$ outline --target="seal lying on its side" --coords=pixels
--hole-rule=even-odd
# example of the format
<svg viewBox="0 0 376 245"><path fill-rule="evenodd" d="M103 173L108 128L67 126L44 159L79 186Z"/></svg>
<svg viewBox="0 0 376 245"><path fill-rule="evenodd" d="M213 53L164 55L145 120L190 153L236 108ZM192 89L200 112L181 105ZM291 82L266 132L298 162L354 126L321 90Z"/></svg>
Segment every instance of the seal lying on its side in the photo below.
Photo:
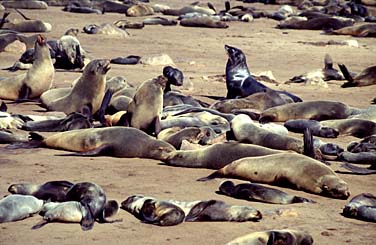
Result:
<svg viewBox="0 0 376 245"><path fill-rule="evenodd" d="M343 215L346 217L358 219L371 222L376 222L376 196L370 193L363 193L358 195L351 199L349 203L347 204L343 210Z"/></svg>
<svg viewBox="0 0 376 245"><path fill-rule="evenodd" d="M221 183L219 187L219 191L216 193L227 195L235 198L268 203L281 204L304 203L315 203L315 201L302 197L289 195L285 192L272 188L257 184L251 183L244 183L236 185L231 181L228 180Z"/></svg>
<svg viewBox="0 0 376 245"><path fill-rule="evenodd" d="M251 233L237 238L227 243L226 245L270 245L284 244L289 245L309 245L313 244L313 239L311 235L306 232L288 229L283 230L271 230Z"/></svg>
<svg viewBox="0 0 376 245"><path fill-rule="evenodd" d="M0 223L16 221L21 220L30 216L40 211L42 208L44 201L38 199L33 196L25 195L21 195L13 194L15 195L10 195L0 200Z"/></svg>
<svg viewBox="0 0 376 245"><path fill-rule="evenodd" d="M291 186L297 189L320 195L341 199L347 199L350 195L347 183L338 177L330 167L316 160L300 154L292 153L280 153L266 156L242 158L227 165L207 177L199 179L201 182L215 178L221 178L226 177L242 179L258 183L262 183L278 185L284 185Z"/></svg>

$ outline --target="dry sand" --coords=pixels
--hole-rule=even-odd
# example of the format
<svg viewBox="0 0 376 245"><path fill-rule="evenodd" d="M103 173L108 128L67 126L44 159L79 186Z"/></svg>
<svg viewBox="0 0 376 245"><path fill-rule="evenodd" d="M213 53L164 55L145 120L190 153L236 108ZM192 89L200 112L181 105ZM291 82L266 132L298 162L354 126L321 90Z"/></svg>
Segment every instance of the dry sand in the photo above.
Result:
<svg viewBox="0 0 376 245"><path fill-rule="evenodd" d="M38 215L18 222L0 224L0 244L187 244L223 244L239 236L256 231L288 228L308 231L313 237L316 244L372 244L376 242L376 224L345 218L340 214L347 201L328 198L293 190L280 188L290 193L316 200L316 204L275 205L238 200L215 194L221 179L203 183L194 180L209 174L212 170L176 168L160 165L158 161L143 159L125 159L106 157L69 157L55 156L65 152L48 149L27 149L11 150L0 148L0 195L6 195L8 186L13 183L26 182L41 183L51 180L68 180L72 182L90 181L99 184L105 189L108 198L123 201L126 197L138 193L163 199L190 200L220 199L230 204L249 205L258 209L265 215L260 222L231 223L219 222L185 223L172 227L159 227L142 223L127 212L120 210L115 219L123 218L123 222L111 224L96 224L91 231L83 232L78 224L49 224L38 230L29 229L41 219ZM127 40L80 33L78 37L82 45L93 58L111 58L133 54L142 56L165 53L172 57L176 64L184 73L187 83L191 83L194 87L182 91L200 98L200 95L211 95L226 96L225 83L204 80L204 76L224 74L227 57L224 51L224 43L243 49L247 57L251 72L271 70L278 81L283 82L294 76L323 66L324 55L329 52L335 63L345 63L351 71L357 72L376 63L376 42L374 38L354 38L347 36L325 36L318 31L284 30L276 29L276 21L268 19L257 19L251 23L230 22L228 29L189 28L180 26L147 26L141 30L128 30L131 35ZM376 86L342 89L339 82L329 83L329 89L298 84L282 85L266 84L270 87L287 90L296 94L304 100L331 100L340 101L352 106L365 108L376 95ZM22 11L30 18L38 18L53 24L53 31L47 34L48 38L58 38L70 27L80 28L89 23L109 23L126 17L120 14L91 15L67 13L55 6L43 11L31 10ZM138 65L131 66L113 65L108 76L125 75L134 85L160 74L163 67ZM376 193L374 176L340 175L348 183L353 196L362 192ZM361 44L359 48L332 45L321 47L297 43L301 41L322 41L356 39ZM56 72L54 87L66 87L81 74L72 72ZM9 112L17 113L42 114L39 107L31 102L18 105L9 105ZM0 56L0 68L9 67L19 58L19 54L2 52ZM356 137L342 136L331 141L344 147ZM278 209L290 209L290 215L278 216L269 212ZM177 7L191 1L161 1ZM279 6L251 4L258 8L275 9ZM0 78L15 75L6 71L0 71ZM332 169L340 170L339 163L333 162ZM222 9L222 1L215 0L217 8ZM142 18L126 18L132 20L141 20ZM242 3L233 1L233 5Z"/></svg>

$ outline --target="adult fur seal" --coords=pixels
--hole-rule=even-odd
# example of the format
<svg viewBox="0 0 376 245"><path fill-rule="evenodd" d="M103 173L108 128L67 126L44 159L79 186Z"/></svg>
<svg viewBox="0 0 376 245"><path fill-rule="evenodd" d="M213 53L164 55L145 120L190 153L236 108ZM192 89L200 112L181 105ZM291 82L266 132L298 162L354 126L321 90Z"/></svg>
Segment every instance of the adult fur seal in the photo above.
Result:
<svg viewBox="0 0 376 245"><path fill-rule="evenodd" d="M48 110L61 111L67 114L74 112L84 113L86 111L90 111L92 115L97 112L100 107L105 94L106 78L106 74L110 68L110 64L108 60L101 59L97 59L92 61L85 67L82 75L68 94L60 98L57 98L47 103L43 100L43 96L41 97L42 103Z"/></svg>
<svg viewBox="0 0 376 245"><path fill-rule="evenodd" d="M107 128L95 128L74 130L58 133L44 138L32 132L31 137L35 140L40 141L41 146L77 152L70 155L86 156L107 155L117 157L135 157L148 158L160 160L165 160L171 152L175 150L173 146L161 140L157 140L138 129L126 127L111 127Z"/></svg>
<svg viewBox="0 0 376 245"><path fill-rule="evenodd" d="M297 245L309 245L313 244L313 239L311 235L306 232L302 231L287 229L282 230L271 230L251 233L237 238L227 243L226 245L257 245L287 244L292 245L292 244Z"/></svg>
<svg viewBox="0 0 376 245"><path fill-rule="evenodd" d="M218 28L228 28L228 24L222 21L214 19L213 17L209 16L196 16L192 17L184 18L180 21L180 25L182 26L191 27L199 27Z"/></svg>
<svg viewBox="0 0 376 245"><path fill-rule="evenodd" d="M339 134L339 133L336 129L322 126L320 122L315 120L301 119L290 119L292 120L287 120L284 124L284 125L289 131L297 133L303 133L306 128L308 128L311 130L312 134L313 135L321 137L330 138L336 138Z"/></svg>
<svg viewBox="0 0 376 245"><path fill-rule="evenodd" d="M338 177L332 169L324 164L316 160L300 154L292 153L280 153L266 156L254 157L249 157L237 160L216 171L207 177L199 179L201 181L211 180L209 179L227 177L247 180L258 183L263 183L275 185L288 185L301 190L320 195L341 199L347 199L350 195L347 183Z"/></svg>
<svg viewBox="0 0 376 245"><path fill-rule="evenodd" d="M226 99L232 99L238 97L245 97L258 92L263 92L267 87L264 85L253 79L249 71L246 61L246 57L244 53L239 49L225 44L225 49L228 56L228 60L226 66L226 76L227 94ZM292 98L296 102L302 101L300 98L290 93L283 91L277 91Z"/></svg>
<svg viewBox="0 0 376 245"><path fill-rule="evenodd" d="M308 101L304 102L292 103L274 107L266 110L261 113L259 121L263 123L274 121L275 122L284 122L291 119L309 119L321 121L321 120L336 119L343 119L353 114L354 109L340 102L328 101Z"/></svg>
<svg viewBox="0 0 376 245"><path fill-rule="evenodd" d="M340 29L331 31L330 30L329 34L346 35L349 35L357 37L375 37L376 35L376 24L374 23L365 23L367 24L363 24L357 25L344 27Z"/></svg>
<svg viewBox="0 0 376 245"><path fill-rule="evenodd" d="M121 204L121 208L130 213L140 220L146 223L162 226L171 226L179 224L183 222L185 218L185 214L183 210L177 206L167 201L159 200L152 197L146 197L142 195L133 195L124 200Z"/></svg>
<svg viewBox="0 0 376 245"><path fill-rule="evenodd" d="M0 200L0 223L16 221L21 220L30 216L40 211L42 208L44 201L38 199L33 196L25 195L21 195L13 194L15 195L10 195Z"/></svg>
<svg viewBox="0 0 376 245"><path fill-rule="evenodd" d="M376 222L376 196L370 193L362 193L352 198L348 204L345 207L342 214L346 217L358 219L371 222Z"/></svg>
<svg viewBox="0 0 376 245"><path fill-rule="evenodd" d="M343 88L352 87L356 87L367 86L376 84L376 66L372 66L367 68L364 70L359 74L354 77L352 77L344 64L339 64L339 66L345 78L348 82L345 83L340 86Z"/></svg>
<svg viewBox="0 0 376 245"><path fill-rule="evenodd" d="M88 230L92 229L95 221L102 223L111 223L116 221L110 221L106 220L105 216L106 202L106 195L103 189L98 185L94 183L88 182L80 182L82 183L77 183L70 188L67 193L66 198L67 201L75 201L80 202L83 207L86 211L85 216L84 214L80 223L83 230ZM115 204L113 208L118 208Z"/></svg>
<svg viewBox="0 0 376 245"><path fill-rule="evenodd" d="M22 99L29 99L38 98L41 94L49 89L52 85L53 80L55 72L50 55L49 49L46 42L46 39L39 35L35 45L35 60L32 66L26 74L22 74L12 77L7 78L0 81L0 98L5 99L13 100Z"/></svg>
<svg viewBox="0 0 376 245"><path fill-rule="evenodd" d="M217 169L221 168L235 160L245 157L256 156L262 156L272 154L281 153L281 151L275 150L260 146L249 144L245 144L234 142L227 142L225 143L218 143L207 147L203 149L195 150L179 150L171 153L169 157L163 161L167 164L167 165L181 167L202 168Z"/></svg>
<svg viewBox="0 0 376 245"><path fill-rule="evenodd" d="M65 201L67 192L74 184L68 181L50 181L40 185L36 184L28 183L13 184L9 186L8 191L13 194L31 195L39 199L47 201L47 200L61 202Z"/></svg>
<svg viewBox="0 0 376 245"><path fill-rule="evenodd" d="M228 180L221 183L219 187L219 191L217 193L226 195L235 198L261 202L279 204L305 203L316 203L312 200L302 197L289 195L288 193L272 188L257 184L253 183L244 183L236 185L231 181Z"/></svg>

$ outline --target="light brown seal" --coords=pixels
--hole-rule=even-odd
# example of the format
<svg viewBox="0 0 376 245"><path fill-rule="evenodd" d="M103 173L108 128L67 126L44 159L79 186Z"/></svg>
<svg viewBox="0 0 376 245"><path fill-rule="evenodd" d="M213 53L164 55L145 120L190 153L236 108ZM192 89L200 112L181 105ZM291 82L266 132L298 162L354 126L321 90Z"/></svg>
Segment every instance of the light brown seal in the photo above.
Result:
<svg viewBox="0 0 376 245"><path fill-rule="evenodd" d="M127 16L132 17L138 17L152 15L154 14L154 10L152 7L145 4L136 4L127 9L126 14Z"/></svg>
<svg viewBox="0 0 376 245"><path fill-rule="evenodd" d="M344 35L349 35L357 37L375 37L376 35L376 24L374 23L365 23L367 24L356 25L352 26L344 27L340 29L330 32L331 34Z"/></svg>
<svg viewBox="0 0 376 245"><path fill-rule="evenodd" d="M31 99L40 97L41 94L49 89L52 85L53 80L55 72L53 64L50 56L50 52L45 38L39 35L35 45L35 53L34 55L35 59L33 64L26 74L22 74L12 77L7 78L0 81L0 98L5 99L13 100L22 99Z"/></svg>
<svg viewBox="0 0 376 245"><path fill-rule="evenodd" d="M344 76L348 82L345 83L341 85L342 88L353 87L358 87L374 85L376 84L376 66L372 66L367 68L364 70L359 74L354 77L352 77L344 64L339 64L339 66Z"/></svg>
<svg viewBox="0 0 376 245"><path fill-rule="evenodd" d="M347 183L337 176L331 168L324 164L316 160L300 154L292 153L280 153L264 156L243 158L233 162L216 171L207 177L198 180L204 181L216 178L236 178L258 183L264 183L274 185L287 185L294 188L316 194L341 199L347 199L350 195Z"/></svg>

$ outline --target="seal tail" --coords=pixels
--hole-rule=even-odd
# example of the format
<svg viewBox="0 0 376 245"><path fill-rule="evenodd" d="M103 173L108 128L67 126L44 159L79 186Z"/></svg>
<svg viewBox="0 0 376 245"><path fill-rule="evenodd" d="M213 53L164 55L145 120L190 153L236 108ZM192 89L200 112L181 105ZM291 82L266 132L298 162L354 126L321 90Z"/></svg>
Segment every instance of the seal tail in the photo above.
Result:
<svg viewBox="0 0 376 245"><path fill-rule="evenodd" d="M353 173L361 175L376 174L376 170L370 169L359 167L356 166L349 163L340 164L342 165L340 166L344 168L348 170L349 170Z"/></svg>
<svg viewBox="0 0 376 245"><path fill-rule="evenodd" d="M222 172L219 170L216 171L206 177L203 177L196 180L198 181L208 181L213 179L222 177Z"/></svg>

